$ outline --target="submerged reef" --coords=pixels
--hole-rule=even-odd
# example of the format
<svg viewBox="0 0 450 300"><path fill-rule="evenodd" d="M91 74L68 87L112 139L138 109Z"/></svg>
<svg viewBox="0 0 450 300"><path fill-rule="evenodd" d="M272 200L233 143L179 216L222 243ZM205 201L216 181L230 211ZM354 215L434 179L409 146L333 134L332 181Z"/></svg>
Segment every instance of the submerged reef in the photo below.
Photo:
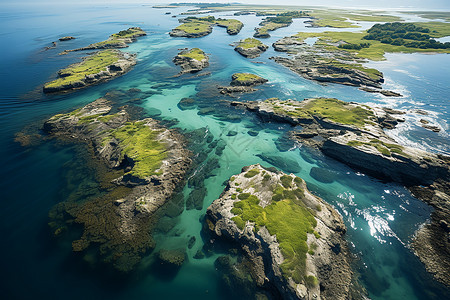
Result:
<svg viewBox="0 0 450 300"><path fill-rule="evenodd" d="M273 168L266 169L258 164L242 168L242 173L232 176L220 198L214 201L207 211L207 222L211 231L221 239L231 240L241 249L248 260L252 278L260 287L275 290L273 294L277 294L286 299L348 299L352 277L349 254L345 238L346 228L340 215L327 203L310 193L302 179L293 175L288 175Z"/></svg>

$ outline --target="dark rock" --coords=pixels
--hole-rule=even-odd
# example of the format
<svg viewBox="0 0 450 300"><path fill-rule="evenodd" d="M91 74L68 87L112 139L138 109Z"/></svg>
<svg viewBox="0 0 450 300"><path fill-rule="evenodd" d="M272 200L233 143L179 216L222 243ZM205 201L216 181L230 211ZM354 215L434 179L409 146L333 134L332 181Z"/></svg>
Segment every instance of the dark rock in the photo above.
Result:
<svg viewBox="0 0 450 300"><path fill-rule="evenodd" d="M200 210L203 208L203 202L206 195L207 191L205 187L201 187L203 188L197 188L192 191L191 192L188 197L186 201L186 209L189 210L195 209Z"/></svg>
<svg viewBox="0 0 450 300"><path fill-rule="evenodd" d="M196 108L195 107L195 100L191 98L184 98L182 99L181 99L177 106L182 110L187 110Z"/></svg>
<svg viewBox="0 0 450 300"><path fill-rule="evenodd" d="M189 239L188 244L188 249L192 249L196 242L196 238L197 237L193 236Z"/></svg>
<svg viewBox="0 0 450 300"><path fill-rule="evenodd" d="M59 38L59 41L66 41L75 39L75 37L71 36L67 36Z"/></svg>
<svg viewBox="0 0 450 300"><path fill-rule="evenodd" d="M246 133L248 133L248 135L253 136L258 136L259 132L258 131L250 130Z"/></svg>
<svg viewBox="0 0 450 300"><path fill-rule="evenodd" d="M300 165L294 160L278 155L264 154L258 154L256 156L282 170L288 173L298 173L302 170L301 169Z"/></svg>
<svg viewBox="0 0 450 300"><path fill-rule="evenodd" d="M239 133L238 132L231 130L229 132L228 130L227 136L235 136Z"/></svg>
<svg viewBox="0 0 450 300"><path fill-rule="evenodd" d="M324 168L312 167L309 174L314 179L323 183L331 183L335 181L336 174L333 172Z"/></svg>

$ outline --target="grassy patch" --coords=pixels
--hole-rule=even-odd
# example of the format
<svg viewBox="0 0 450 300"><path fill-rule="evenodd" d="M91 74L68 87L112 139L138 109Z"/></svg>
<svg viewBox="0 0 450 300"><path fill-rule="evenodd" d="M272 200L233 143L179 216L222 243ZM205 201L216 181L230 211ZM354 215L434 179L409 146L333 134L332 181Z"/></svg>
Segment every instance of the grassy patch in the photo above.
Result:
<svg viewBox="0 0 450 300"><path fill-rule="evenodd" d="M260 79L261 77L257 75L249 73L236 73L232 75L232 77L234 80L243 81L248 81L256 79Z"/></svg>
<svg viewBox="0 0 450 300"><path fill-rule="evenodd" d="M382 155L387 156L392 156L392 153L395 153L401 155L405 157L409 156L403 152L403 148L402 146L397 144L385 143L377 139L373 139L369 142L353 141L349 141L346 145L353 147L362 146L364 145L371 146L377 149Z"/></svg>
<svg viewBox="0 0 450 300"><path fill-rule="evenodd" d="M254 48L262 45L264 44L260 41L254 38L247 38L245 39L240 41L238 45L238 47L241 47L245 49Z"/></svg>
<svg viewBox="0 0 450 300"><path fill-rule="evenodd" d="M256 229L264 225L271 235L276 235L280 248L285 259L281 265L281 269L285 277L292 277L296 282L300 282L304 278L306 255L308 250L307 239L307 233L313 233L317 223L314 217L308 209L301 204L302 202L296 203L289 199L285 199L274 202L264 208L259 205L259 199L253 195L249 195L247 198L234 204L235 212L238 214L232 219L241 230L247 221L254 223Z"/></svg>
<svg viewBox="0 0 450 300"><path fill-rule="evenodd" d="M250 170L245 173L244 176L244 177L249 178L251 178L257 175L258 173L259 175L259 170L255 168L255 169Z"/></svg>
<svg viewBox="0 0 450 300"><path fill-rule="evenodd" d="M314 116L329 119L337 123L348 125L353 125L358 127L362 127L366 124L371 123L374 117L373 111L359 106L355 106L345 102L332 98L317 98L310 101L304 105L301 103L294 105L288 105L284 107L275 105L278 100L276 99L270 99L265 102L273 104L274 111L282 114L286 114L294 117L311 118Z"/></svg>
<svg viewBox="0 0 450 300"><path fill-rule="evenodd" d="M357 57L373 60L385 60L384 53L406 53L425 52L446 53L450 53L450 49L425 49L409 47L402 45L395 45L383 43L377 40L368 40L364 39L368 31L358 32L329 32L316 33L312 32L301 32L295 35L302 41L309 37L318 37L319 39L315 44L315 46L322 46L329 50L343 50L353 54ZM450 23L432 22L428 22L426 23L419 23L420 27L428 28L430 31L429 35L436 38L450 35ZM371 46L359 49L345 49L337 47L339 42L344 42L350 44L356 44L369 43Z"/></svg>
<svg viewBox="0 0 450 300"><path fill-rule="evenodd" d="M184 23L175 28L176 29L181 30L187 33L202 33L207 32L211 30L211 25L207 23L195 21L196 22L192 22Z"/></svg>
<svg viewBox="0 0 450 300"><path fill-rule="evenodd" d="M194 48L185 53L180 55L181 56L187 57L200 61L207 58L206 57L205 53L200 49L198 48Z"/></svg>
<svg viewBox="0 0 450 300"><path fill-rule="evenodd" d="M120 58L120 53L114 50L106 50L97 53L86 58L80 63L67 68L60 71L61 78L59 78L46 84L45 87L48 88L57 87L79 81L85 78L86 75L96 74L102 71L106 71L109 65L116 63Z"/></svg>
<svg viewBox="0 0 450 300"><path fill-rule="evenodd" d="M134 161L134 165L131 171L127 173L140 178L144 178L159 173L155 172L161 167L162 162L167 156L167 149L166 145L157 140L158 131L151 129L142 122L128 123L114 131L112 134L119 142L122 150L122 159L125 155Z"/></svg>

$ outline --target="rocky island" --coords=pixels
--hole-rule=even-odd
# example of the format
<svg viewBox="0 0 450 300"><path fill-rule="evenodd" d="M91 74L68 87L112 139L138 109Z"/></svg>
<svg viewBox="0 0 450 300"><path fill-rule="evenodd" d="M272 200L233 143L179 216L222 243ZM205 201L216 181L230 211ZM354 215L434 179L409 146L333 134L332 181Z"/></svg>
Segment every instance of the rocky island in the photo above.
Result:
<svg viewBox="0 0 450 300"><path fill-rule="evenodd" d="M155 221L155 214L169 199L178 183L182 182L184 175L190 164L190 153L185 147L185 140L175 131L164 128L151 118L133 121L126 107L114 108L111 101L101 98L81 108L69 113L56 115L46 121L43 128L50 136L65 140L84 143L93 152L93 160L100 166L106 169L101 177L104 186L108 187L105 195L79 203L61 202L50 215L54 220L50 223L56 235L69 224L66 220L82 225L84 229L81 237L72 243L73 251L80 252L95 245L100 246L99 256L103 261L112 263L120 271L130 271L140 260L142 256L154 247L151 235L151 228Z"/></svg>
<svg viewBox="0 0 450 300"><path fill-rule="evenodd" d="M227 19L217 18L217 19L213 16L209 16L200 18L194 17L189 17L179 20L182 24L177 27L170 32L170 36L176 37L198 38L211 34L213 26L217 25L217 26L226 28L229 35L235 35L239 33L243 26L243 23L238 20L232 19Z"/></svg>
<svg viewBox="0 0 450 300"><path fill-rule="evenodd" d="M400 122L404 121L402 116L405 112L382 108L372 108L368 106L352 102L348 103L334 99L325 98L307 99L301 102L291 100L283 101L275 98L264 101L238 102L231 102L232 106L241 106L258 114L263 121L272 121L288 123L294 126L301 125L303 130L291 132L291 137L300 142L318 148L326 155L377 178L387 181L393 181L403 184L412 191L415 196L436 208L431 217L431 223L419 230L417 237L413 244L416 253L425 264L428 270L439 280L448 284L449 272L448 266L449 258L449 241L446 237L450 229L448 222L450 215L450 190L448 184L450 180L450 158L443 155L426 152L418 149L400 145L394 140L386 135L383 129L392 129Z"/></svg>
<svg viewBox="0 0 450 300"><path fill-rule="evenodd" d="M254 58L259 57L261 53L265 52L268 48L268 46L263 44L262 42L256 39L252 38L246 38L246 39L239 41L235 48L235 52L236 51L245 57L250 58Z"/></svg>
<svg viewBox="0 0 450 300"><path fill-rule="evenodd" d="M176 65L180 66L182 70L179 74L180 75L187 73L193 73L198 72L209 66L209 57L201 49L197 48L191 48L193 49L182 50L178 55L174 57L173 61Z"/></svg>
<svg viewBox="0 0 450 300"><path fill-rule="evenodd" d="M222 94L230 94L237 93L252 92L257 90L251 87L263 84L269 81L268 80L257 75L249 73L236 73L232 75L232 80L229 86L220 86L219 89Z"/></svg>
<svg viewBox="0 0 450 300"><path fill-rule="evenodd" d="M273 168L267 169L257 164L242 168L242 173L231 177L219 199L215 200L207 210L207 222L211 230L220 238L236 243L251 263L251 275L260 287L264 287L284 299L348 299L352 274L345 235L346 229L341 216L327 203L310 193L302 179L293 175L288 175Z"/></svg>
<svg viewBox="0 0 450 300"><path fill-rule="evenodd" d="M127 53L124 53L118 50L103 50L95 53L83 58L82 62L73 64L66 68L59 71L58 74L59 78L45 84L43 88L44 93L51 93L69 91L79 89L102 82L107 81L124 74L130 70L136 63L135 55Z"/></svg>
<svg viewBox="0 0 450 300"><path fill-rule="evenodd" d="M293 36L284 38L272 44L275 50L289 53L291 57L271 57L274 61L311 80L356 86L367 92L378 93L391 97L400 97L399 93L383 90L381 85L385 82L381 71L361 65L368 60L383 60L385 52L399 52L410 53L423 52L450 53L450 43L442 43L434 39L447 35L450 25L446 24L442 25L435 22L411 23L397 23L376 24L371 28L363 32L323 32L319 33L311 32L301 32ZM319 38L312 46L305 43L305 38Z"/></svg>
<svg viewBox="0 0 450 300"><path fill-rule="evenodd" d="M146 35L145 31L138 27L133 27L123 30L117 33L111 35L108 39L104 41L91 44L85 47L75 49L71 50L65 50L60 54L66 54L70 52L77 51L91 50L104 49L111 49L124 48L128 47L128 44L137 41L137 38Z"/></svg>

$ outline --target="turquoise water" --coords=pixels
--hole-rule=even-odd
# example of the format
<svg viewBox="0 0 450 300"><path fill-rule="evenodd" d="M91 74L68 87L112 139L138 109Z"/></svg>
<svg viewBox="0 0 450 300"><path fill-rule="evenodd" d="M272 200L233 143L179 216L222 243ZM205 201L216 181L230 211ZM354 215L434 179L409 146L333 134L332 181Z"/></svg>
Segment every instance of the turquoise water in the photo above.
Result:
<svg viewBox="0 0 450 300"><path fill-rule="evenodd" d="M389 133L403 143L438 152L450 153L450 145L448 137L449 107L447 97L450 91L450 55L387 55L387 61L370 63L385 73L386 88L401 92L405 97L393 99L363 92L351 87L332 85L324 86L304 79L267 59L276 54L272 49L252 61L263 62L259 65L238 55L229 44L252 35L261 18L253 16L238 16L246 25L238 36L228 36L223 28L215 28L212 34L200 39L170 38L167 33L179 22L161 10L139 5L105 6L5 6L0 12L1 39L8 42L1 48L0 133L2 174L0 223L3 229L3 243L0 252L3 262L1 286L7 299L52 298L79 299L141 299L145 298L166 299L229 299L229 292L223 290L221 275L213 264L220 253L214 253L208 258L194 259L195 252L211 241L201 239L202 218L209 204L217 198L224 188L223 182L246 165L256 163L271 166L256 155L277 156L277 160L299 165L295 174L305 179L310 189L334 206L343 216L348 228L348 240L352 250L361 259L357 269L371 299L442 299L447 291L433 280L407 246L414 232L429 216L432 209L411 196L404 187L378 181L298 145L288 145L289 151L279 152L276 142L290 127L282 124L264 124L250 113L229 107L221 101L226 98L214 94L215 85L226 85L234 72L253 72L269 79L269 83L253 94L243 95L240 100L254 100L274 97L297 99L322 96L405 109L421 108L430 112L429 116L409 115L404 125ZM28 126L39 127L39 122L52 115L77 108L115 89L126 90L130 88L159 92L146 98L141 105L146 112L162 120L177 120L176 128L191 130L202 128L227 144L221 155L209 154L209 158L218 158L220 167L204 183L207 189L202 210L186 210L177 218L174 227L166 233L155 233L156 249L185 247L192 236L196 237L195 246L187 250L188 260L176 274L164 277L154 265L154 256L146 257L136 272L122 277L84 262L71 252L70 239L52 240L47 224L49 210L56 204L68 198L85 174L78 147L45 142L31 148L24 148L13 141L15 133ZM65 48L74 48L104 39L110 34L130 26L140 26L150 34L130 46L127 51L137 53L139 62L131 72L110 82L68 95L45 96L40 91L41 85L55 76L57 70L75 61L85 53L73 53L63 56L56 55ZM172 77L179 71L171 61L181 47L198 47L211 54L209 71L211 76L192 78L188 75L177 78ZM301 18L291 26L276 31L264 42L269 45L280 38L304 30L320 31L325 29L306 29ZM333 172L333 183L323 183L308 175L312 167L327 168ZM182 111L176 106L182 97L196 97L199 108ZM438 135L418 127L419 118L426 118L443 128ZM46 51L41 50L62 35L74 35L79 39L59 44L57 48ZM214 115L198 115L198 110L205 107L214 107ZM231 121L225 117L230 114L241 118ZM257 136L248 135L249 130L259 131ZM236 136L226 136L230 130L238 132ZM186 186L182 192L187 196L191 189ZM170 10L176 15L185 9ZM72 232L74 240L80 232Z"/></svg>

